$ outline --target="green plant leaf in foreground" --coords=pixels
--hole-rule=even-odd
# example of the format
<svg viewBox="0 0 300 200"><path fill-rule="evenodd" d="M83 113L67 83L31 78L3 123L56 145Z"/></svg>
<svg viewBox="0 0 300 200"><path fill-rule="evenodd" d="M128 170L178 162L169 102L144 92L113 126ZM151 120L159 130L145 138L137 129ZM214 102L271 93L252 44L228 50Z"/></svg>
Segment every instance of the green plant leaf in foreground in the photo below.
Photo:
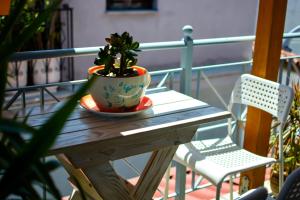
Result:
<svg viewBox="0 0 300 200"><path fill-rule="evenodd" d="M36 129L22 122L18 122L10 119L2 118L1 117L0 126L0 130L2 131L6 131L10 132L14 131L15 132L24 133L35 134Z"/></svg>
<svg viewBox="0 0 300 200"><path fill-rule="evenodd" d="M23 179L30 168L31 164L37 161L41 157L45 156L48 150L53 144L59 133L63 127L65 122L77 104L79 99L85 94L87 90L95 79L96 78L92 78L78 90L62 107L62 108L55 113L47 122L38 129L30 141L26 145L23 150L15 159L10 166L5 172L0 182L0 199L7 197L15 188L19 187Z"/></svg>
<svg viewBox="0 0 300 200"><path fill-rule="evenodd" d="M58 6L62 0L53 0L49 6L39 14L39 16L32 21L28 26L24 27L17 35L13 35L14 39L12 40L7 40L7 35L12 34L12 31L18 20L20 20L20 13L26 2L25 0L23 1L16 1L16 7L14 11L12 10L10 15L8 17L7 21L6 21L0 36L1 40L0 41L0 59L1 57L0 64L0 108L2 108L4 101L4 96L5 88L7 81L7 63L11 55L23 46L36 32L41 25L50 19L49 17ZM1 111L0 116L1 118Z"/></svg>

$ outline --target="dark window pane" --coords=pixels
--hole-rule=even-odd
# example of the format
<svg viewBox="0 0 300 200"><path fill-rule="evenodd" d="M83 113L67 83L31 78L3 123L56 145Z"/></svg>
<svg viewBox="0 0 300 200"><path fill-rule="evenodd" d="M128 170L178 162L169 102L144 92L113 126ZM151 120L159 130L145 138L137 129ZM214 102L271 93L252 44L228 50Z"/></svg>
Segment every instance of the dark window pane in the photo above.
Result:
<svg viewBox="0 0 300 200"><path fill-rule="evenodd" d="M153 10L154 8L154 0L107 0L107 10Z"/></svg>

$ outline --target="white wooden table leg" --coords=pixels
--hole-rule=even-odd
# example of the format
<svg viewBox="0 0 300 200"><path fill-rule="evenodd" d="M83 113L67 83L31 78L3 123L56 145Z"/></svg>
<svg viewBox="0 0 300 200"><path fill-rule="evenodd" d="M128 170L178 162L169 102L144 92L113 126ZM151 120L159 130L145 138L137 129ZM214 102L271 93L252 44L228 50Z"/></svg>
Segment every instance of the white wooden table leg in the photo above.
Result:
<svg viewBox="0 0 300 200"><path fill-rule="evenodd" d="M93 186L100 195L104 200L133 200L133 197L132 197L128 188L124 180L121 179L116 173L108 161L107 163L103 163L99 165L95 165L86 167L81 169L83 172L91 182Z"/></svg>
<svg viewBox="0 0 300 200"><path fill-rule="evenodd" d="M163 177L165 172L169 165L176 151L178 146L177 145L171 147L165 148L158 151L154 151L151 156L139 180L135 187L134 194L135 199L138 200L147 200L152 198L159 184Z"/></svg>
<svg viewBox="0 0 300 200"><path fill-rule="evenodd" d="M89 199L88 197L92 197L90 198L94 200L103 200L99 194L97 192L91 183L82 171L83 170L77 169L75 168L65 155L56 155L57 158L63 166L70 176L69 180L75 191L76 189L77 193L73 195L77 195L78 192L76 184L80 184L81 187L84 193L86 198ZM77 198L76 196L73 198ZM76 179L77 181L73 180ZM73 192L72 195L74 192L73 190Z"/></svg>

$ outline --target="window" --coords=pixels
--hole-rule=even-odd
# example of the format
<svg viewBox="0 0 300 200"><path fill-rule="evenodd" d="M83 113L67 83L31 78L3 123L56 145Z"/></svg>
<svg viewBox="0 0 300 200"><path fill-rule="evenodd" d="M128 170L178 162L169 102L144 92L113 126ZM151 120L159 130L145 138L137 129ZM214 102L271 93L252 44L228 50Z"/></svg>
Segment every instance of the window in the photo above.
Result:
<svg viewBox="0 0 300 200"><path fill-rule="evenodd" d="M156 10L155 0L106 0L106 7L107 11L116 11L141 10Z"/></svg>

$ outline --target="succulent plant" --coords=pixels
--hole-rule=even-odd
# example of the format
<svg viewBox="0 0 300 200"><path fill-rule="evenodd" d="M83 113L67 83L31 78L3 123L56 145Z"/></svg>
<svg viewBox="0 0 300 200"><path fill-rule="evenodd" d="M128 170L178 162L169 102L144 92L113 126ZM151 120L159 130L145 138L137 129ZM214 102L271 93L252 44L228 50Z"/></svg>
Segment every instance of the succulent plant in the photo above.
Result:
<svg viewBox="0 0 300 200"><path fill-rule="evenodd" d="M127 32L125 32L120 35L117 33L111 34L110 37L105 39L108 44L104 48L100 48L100 50L98 54L98 58L96 58L94 64L99 65L103 65L105 66L103 70L99 70L97 73L104 76L118 76L116 77L125 76L134 76L138 75L136 71L131 67L137 64L137 55L135 52L139 51L139 42L133 41L133 37Z"/></svg>

